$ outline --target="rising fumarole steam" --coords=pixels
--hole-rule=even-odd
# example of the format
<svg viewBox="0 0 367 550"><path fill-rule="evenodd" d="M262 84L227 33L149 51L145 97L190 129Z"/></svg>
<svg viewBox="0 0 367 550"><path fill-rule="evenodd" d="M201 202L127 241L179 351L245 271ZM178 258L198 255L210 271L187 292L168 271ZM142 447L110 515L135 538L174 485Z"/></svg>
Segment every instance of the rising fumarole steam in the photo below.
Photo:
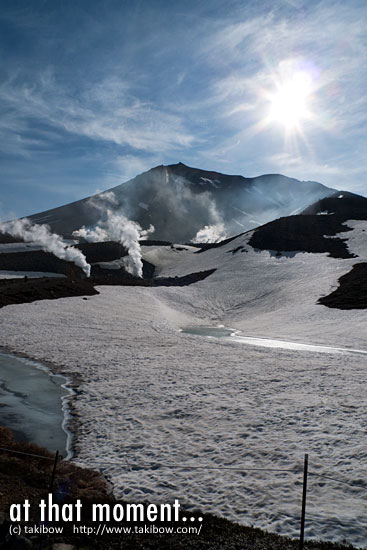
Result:
<svg viewBox="0 0 367 550"><path fill-rule="evenodd" d="M26 218L7 222L0 223L0 232L9 234L14 237L23 239L26 242L33 242L41 246L45 252L50 252L60 259L72 262L83 270L87 277L89 277L91 268L82 252L74 247L66 244L59 235L51 232L49 226L45 225L32 224L32 222Z"/></svg>
<svg viewBox="0 0 367 550"><path fill-rule="evenodd" d="M145 238L155 230L152 224L148 230L142 230L139 224L129 219L121 213L111 209L108 205L117 205L117 200L113 192L107 192L89 200L89 205L97 209L107 217L104 221L100 220L94 229L82 228L73 232L74 236L83 238L89 242L99 242L111 240L122 244L128 250L128 256L123 258L124 268L133 275L141 278L143 275L143 267L141 249L139 242L140 238Z"/></svg>
<svg viewBox="0 0 367 550"><path fill-rule="evenodd" d="M226 237L225 228L223 223L219 223L214 225L207 225L200 229L195 236L192 241L195 243L214 243L218 242L222 240Z"/></svg>

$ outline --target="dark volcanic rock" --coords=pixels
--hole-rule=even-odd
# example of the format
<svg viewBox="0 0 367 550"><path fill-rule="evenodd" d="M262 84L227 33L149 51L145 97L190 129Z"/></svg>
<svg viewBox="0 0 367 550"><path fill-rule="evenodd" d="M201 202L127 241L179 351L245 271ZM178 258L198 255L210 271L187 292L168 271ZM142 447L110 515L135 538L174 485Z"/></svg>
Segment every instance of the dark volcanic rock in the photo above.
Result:
<svg viewBox="0 0 367 550"><path fill-rule="evenodd" d="M329 295L319 299L319 303L331 308L346 309L367 309L367 263L360 263L354 265L351 271L344 275L339 280L339 287Z"/></svg>
<svg viewBox="0 0 367 550"><path fill-rule="evenodd" d="M0 279L0 308L8 305L35 302L34 301L46 299L54 299L77 296L85 296L99 294L93 285L133 286L188 286L204 279L211 275L216 269L189 274L182 277L177 277L150 279L146 279L134 277L123 270L105 270L94 266L94 276L88 279L52 278L26 279Z"/></svg>
<svg viewBox="0 0 367 550"><path fill-rule="evenodd" d="M198 254L214 248L218 248L223 246L229 243L238 237L242 236L244 234L242 233L223 240L219 242L211 243L203 243L197 244L199 243L194 243L194 246L196 246L200 249L194 254Z"/></svg>
<svg viewBox="0 0 367 550"><path fill-rule="evenodd" d="M350 192L340 191L328 197L323 198L306 208L301 214L306 215L314 215L323 212L327 212L330 214L335 214L345 221L349 219L362 220L367 220L367 198Z"/></svg>
<svg viewBox="0 0 367 550"><path fill-rule="evenodd" d="M0 232L0 244L12 243L23 242L21 241L23 240L17 239L6 233L5 234Z"/></svg>
<svg viewBox="0 0 367 550"><path fill-rule="evenodd" d="M285 251L297 251L313 253L328 253L330 257L339 258L350 258L355 257L348 250L346 243L346 239L336 238L328 238L333 237L337 234L343 232L352 231L345 225L343 225L344 219L336 215L299 215L279 219L260 227L255 230L249 242L253 248L262 250Z"/></svg>
<svg viewBox="0 0 367 550"><path fill-rule="evenodd" d="M128 286L150 286L151 284L149 274L150 270L149 266L151 266L154 274L154 265L146 263L148 265L146 273L144 273L145 262L143 262L143 278L135 277L123 269L114 269L102 268L97 264L92 266L91 275L90 279L94 285L105 285Z"/></svg>
<svg viewBox="0 0 367 550"><path fill-rule="evenodd" d="M93 266L93 276L92 280L93 284L98 285L134 286L188 286L206 278L216 271L216 269L193 273L178 277L161 277L153 279L144 279L135 277L121 270L112 270L98 269L98 266Z"/></svg>
<svg viewBox="0 0 367 550"><path fill-rule="evenodd" d="M58 273L77 278L81 278L85 276L81 268L80 268L73 263L62 260L50 253L42 250L30 250L32 251L5 253L0 253L0 270L19 271L47 272L52 273Z"/></svg>
<svg viewBox="0 0 367 550"><path fill-rule="evenodd" d="M333 238L339 233L350 231L347 220L367 220L367 198L348 192L337 192L331 196L323 198L310 206L299 215L282 218L273 221L256 229L248 243L255 248L262 250L285 251L298 251L314 253L327 253L334 258L348 258L355 257L348 251L344 238Z"/></svg>
<svg viewBox="0 0 367 550"><path fill-rule="evenodd" d="M94 242L90 243L86 242L75 245L86 257L87 263L107 262L112 261L118 259L127 255L128 253L127 249L121 244L116 242L110 241L105 242Z"/></svg>
<svg viewBox="0 0 367 550"><path fill-rule="evenodd" d="M39 279L29 279L26 281L23 279L0 279L0 308L7 305L33 302L37 300L50 299L55 299L64 297L94 295L99 292L94 288L92 283L89 279L79 280L74 280L67 278L43 278Z"/></svg>
<svg viewBox="0 0 367 550"><path fill-rule="evenodd" d="M206 271L198 272L179 277L156 278L153 281L154 286L187 286L197 282L205 279L215 272L217 269L212 269Z"/></svg>
<svg viewBox="0 0 367 550"><path fill-rule="evenodd" d="M85 278L84 272L72 262L67 262L58 258L52 254L39 250L28 250L30 251L0 253L0 270L17 271L28 271L39 272L58 273L75 278ZM124 246L116 242L101 242L99 243L82 243L75 245L86 257L88 263L110 262L121 258L127 255L127 251ZM103 269L97 265L92 265L91 277L107 276L108 272L113 272L120 271L119 278L131 277L123 268L116 270ZM143 260L143 274L144 278L153 278L155 267L150 263Z"/></svg>
<svg viewBox="0 0 367 550"><path fill-rule="evenodd" d="M153 278L155 271L156 267L151 263L145 260L142 260L143 264L143 276L146 280L147 279Z"/></svg>

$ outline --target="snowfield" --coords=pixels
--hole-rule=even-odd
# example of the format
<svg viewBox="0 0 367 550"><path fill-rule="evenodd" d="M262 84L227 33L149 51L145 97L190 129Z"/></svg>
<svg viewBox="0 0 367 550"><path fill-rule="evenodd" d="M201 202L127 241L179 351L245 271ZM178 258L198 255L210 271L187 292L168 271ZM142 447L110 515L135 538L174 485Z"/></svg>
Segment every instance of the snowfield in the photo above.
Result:
<svg viewBox="0 0 367 550"><path fill-rule="evenodd" d="M179 252L166 247L143 247L144 257L158 266L160 276L179 276L214 268L218 270L205 280L187 287L99 287L100 295L84 299L80 297L9 306L1 310L0 345L40 361L51 362L59 372L76 379L81 393L73 398L73 410L79 424L74 461L101 469L113 483L116 495L130 501L166 502L179 498L180 504L218 514L233 520L288 535L298 536L303 455L309 452L310 472L348 481L352 486L310 474L305 535L336 541L345 540L367 548L366 448L366 355L262 347L180 332L183 327L196 325L232 327L246 337L268 338L367 351L366 311L329 309L315 302L336 287L338 279L360 261L366 261L365 222L353 222L355 230L342 235L358 258L338 260L323 254L298 253L293 257L276 257L266 252L257 252L248 245L249 233L223 246L197 254L194 249ZM275 472L268 469L285 469L293 472Z"/></svg>

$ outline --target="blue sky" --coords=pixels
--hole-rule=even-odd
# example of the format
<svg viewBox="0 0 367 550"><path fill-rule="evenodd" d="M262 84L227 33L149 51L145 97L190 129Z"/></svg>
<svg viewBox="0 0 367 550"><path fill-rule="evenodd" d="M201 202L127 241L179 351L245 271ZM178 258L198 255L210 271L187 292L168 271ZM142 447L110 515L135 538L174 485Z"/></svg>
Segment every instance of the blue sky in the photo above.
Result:
<svg viewBox="0 0 367 550"><path fill-rule="evenodd" d="M66 203L114 186L156 165L180 162L196 167L245 176L279 173L305 180L315 180L330 186L367 195L366 168L366 9L364 1L306 0L240 1L90 0L2 0L0 12L0 160L0 219L29 214ZM296 74L307 75L307 106L294 127L285 126L282 116L270 115L277 95Z"/></svg>

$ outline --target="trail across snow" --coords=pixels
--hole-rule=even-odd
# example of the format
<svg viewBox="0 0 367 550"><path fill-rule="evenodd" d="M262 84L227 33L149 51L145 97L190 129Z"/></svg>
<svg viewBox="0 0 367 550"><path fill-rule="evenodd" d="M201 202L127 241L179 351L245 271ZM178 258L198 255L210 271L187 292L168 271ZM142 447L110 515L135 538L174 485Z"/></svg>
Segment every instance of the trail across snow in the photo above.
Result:
<svg viewBox="0 0 367 550"><path fill-rule="evenodd" d="M61 372L78 380L80 392L72 402L80 427L75 445L75 461L101 469L112 481L117 495L131 501L165 502L179 498L181 505L216 513L239 522L294 536L298 534L303 454L309 452L311 472L354 483L354 487L311 475L309 480L307 536L349 542L366 547L367 518L366 445L366 358L364 354L321 353L317 346L367 350L366 312L333 310L316 304L317 299L337 285L338 278L363 258L338 260L321 255L298 254L293 258L277 258L249 249L246 236L199 255L189 251L176 267L165 249L161 269L162 275L182 275L206 269L218 268L208 279L184 288L99 287L100 294L84 300L78 297L5 307L1 312L0 344L41 361L52 361ZM242 345L223 338L208 338L179 331L190 325L215 326L220 324L242 331L246 336L314 345L316 349L289 349ZM292 469L294 473L266 471L270 469ZM240 245L246 251L232 253ZM266 468L261 473L250 468Z"/></svg>

